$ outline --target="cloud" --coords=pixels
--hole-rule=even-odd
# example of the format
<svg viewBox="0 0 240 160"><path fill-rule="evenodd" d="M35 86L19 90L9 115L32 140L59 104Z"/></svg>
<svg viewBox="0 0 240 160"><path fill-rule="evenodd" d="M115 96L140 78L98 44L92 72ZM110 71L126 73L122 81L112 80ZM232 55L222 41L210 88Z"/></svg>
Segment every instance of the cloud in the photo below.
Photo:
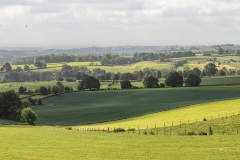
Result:
<svg viewBox="0 0 240 160"><path fill-rule="evenodd" d="M218 41L221 37L225 37L222 41L239 43L240 29L240 2L236 0L203 0L199 1L187 0L132 0L63 0L8 0L6 1L2 0L0 4L0 22L1 24L0 33L8 37L4 40L0 38L0 43L6 43L22 44L20 43L30 44L34 42L39 43L49 43L53 44L64 43L62 39L66 39L66 43L70 43L105 44L113 43L117 45L126 44L140 44L145 43L151 45L171 44L192 43L191 38L196 42L202 43L207 37L211 42ZM23 38L21 25L29 24L29 38ZM223 35L220 37L218 36L218 32ZM16 35L22 35L17 38Z"/></svg>

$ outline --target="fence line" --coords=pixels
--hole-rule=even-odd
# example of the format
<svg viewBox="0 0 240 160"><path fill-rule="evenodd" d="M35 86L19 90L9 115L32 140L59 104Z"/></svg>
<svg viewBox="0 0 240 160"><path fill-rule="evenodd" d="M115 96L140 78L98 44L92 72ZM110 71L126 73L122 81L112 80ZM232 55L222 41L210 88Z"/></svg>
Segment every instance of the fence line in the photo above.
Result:
<svg viewBox="0 0 240 160"><path fill-rule="evenodd" d="M232 113L232 114L227 113L222 116L220 114L217 116L212 116L204 117L202 120L202 121L196 118L196 120L188 120L176 122L177 121L172 121L166 122L161 125L160 125L156 123L150 125L142 126L138 126L132 129L130 125L127 130L126 130L128 134L150 134L155 135L153 134L162 135L189 135L193 134L192 135L203 133L209 133L209 130L207 129L203 130L205 131L194 129L196 130L188 129L183 130L179 129L175 129L178 131L174 131L170 130L173 129L170 127L179 126L180 129L184 124L190 124L192 123L205 121L214 120L222 118L227 118L231 116L233 116L240 115L240 110L237 114L233 112ZM99 128L83 127L79 127L77 128L75 127L71 128L80 131L97 131L106 132L110 133L116 131L114 130L119 128L112 127L114 128L107 127ZM231 131L223 128L223 129L220 130L220 129L217 130L213 129L214 134L227 135L236 135L240 134L239 132L240 128ZM182 123L185 122L187 123ZM148 127L151 126L153 127Z"/></svg>

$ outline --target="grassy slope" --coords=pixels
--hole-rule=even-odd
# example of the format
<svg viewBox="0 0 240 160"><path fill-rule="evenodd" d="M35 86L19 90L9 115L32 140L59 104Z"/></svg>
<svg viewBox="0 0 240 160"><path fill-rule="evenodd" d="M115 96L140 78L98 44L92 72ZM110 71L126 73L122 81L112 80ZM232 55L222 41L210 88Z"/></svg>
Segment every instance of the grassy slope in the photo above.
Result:
<svg viewBox="0 0 240 160"><path fill-rule="evenodd" d="M180 159L186 160L187 159L210 159L214 160L223 159L240 159L240 147L239 145L240 141L239 136L160 136L121 134L113 134L89 132L69 131L61 128L45 127L17 126L0 126L0 148L1 146L0 155L0 159L34 159L38 160L53 159L167 159L171 160Z"/></svg>
<svg viewBox="0 0 240 160"><path fill-rule="evenodd" d="M238 115L230 116L228 115L227 117L225 116L215 119L213 119L209 118L205 121L202 120L197 122L191 123L183 123L172 126L164 127L153 129L154 133L163 134L170 134L170 130L171 130L171 134L177 135L186 133L193 132L197 134L202 131L208 133L209 133L209 127L211 127L214 135L224 135L228 134L233 135L239 135L240 133L240 114ZM149 128L148 132L152 131Z"/></svg>
<svg viewBox="0 0 240 160"><path fill-rule="evenodd" d="M224 87L204 87L182 88L151 89L131 90L115 91L83 92L67 94L46 99L42 102L48 105L34 110L39 114L39 123L64 125L76 125L88 123L93 123L113 120L137 116L140 115L172 109L183 106L211 101L216 101L228 98L240 98L239 88L238 86Z"/></svg>

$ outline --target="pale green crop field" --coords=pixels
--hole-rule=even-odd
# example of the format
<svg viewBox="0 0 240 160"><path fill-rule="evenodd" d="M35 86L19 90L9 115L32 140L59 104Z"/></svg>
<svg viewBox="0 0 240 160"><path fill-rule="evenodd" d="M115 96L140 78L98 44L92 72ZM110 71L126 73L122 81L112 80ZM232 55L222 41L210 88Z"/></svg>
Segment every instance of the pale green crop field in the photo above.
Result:
<svg viewBox="0 0 240 160"><path fill-rule="evenodd" d="M171 136L149 135L103 133L104 132L83 132L54 127L38 126L28 126L0 125L0 148L1 146L0 155L0 159L19 160L25 159L44 160L52 159L61 160L72 159L70 160L87 159L91 160L94 159L154 159L182 160L193 159L209 159L213 160L226 159L236 160L240 159L240 145L239 147L240 140L239 136L183 136Z"/></svg>
<svg viewBox="0 0 240 160"><path fill-rule="evenodd" d="M232 100L229 100L213 102L198 104L192 105L185 107L160 112L137 117L114 121L109 122L92 124L88 125L78 126L74 128L94 128L98 129L98 128L102 129L113 128L118 128L118 127L127 129L130 128L128 127L137 129L140 128L140 129L153 128L156 126L161 127L166 126L170 126L174 124L187 123L195 122L198 121L202 121L204 118L209 119L216 119L220 117L229 116L235 114L235 115L240 113L240 99L236 99Z"/></svg>

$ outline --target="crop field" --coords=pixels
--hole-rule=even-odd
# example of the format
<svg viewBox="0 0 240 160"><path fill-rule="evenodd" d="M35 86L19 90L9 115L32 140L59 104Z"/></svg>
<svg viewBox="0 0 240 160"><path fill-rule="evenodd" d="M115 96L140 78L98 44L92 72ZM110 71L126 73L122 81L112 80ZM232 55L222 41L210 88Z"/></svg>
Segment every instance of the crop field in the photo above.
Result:
<svg viewBox="0 0 240 160"><path fill-rule="evenodd" d="M174 125L178 125L181 123L191 123L199 121L203 121L204 117L206 120L217 119L220 117L223 117L235 115L240 113L240 107L239 109L240 99L236 99L234 100L227 100L223 101L211 102L200 104L191 105L189 106L156 113L146 115L127 119L96 124L83 126L79 127L102 129L115 128L119 128L117 127L128 129L128 128L141 129L153 128L158 127L170 126Z"/></svg>
<svg viewBox="0 0 240 160"><path fill-rule="evenodd" d="M240 142L239 135L231 136L222 136L218 135L214 136L162 136L152 135L112 134L97 132L81 132L72 130L70 131L62 128L39 126L22 126L0 125L0 148L1 146L0 155L0 159L34 159L38 160L53 159L166 159L173 160L178 159L182 160L191 159L213 159L211 160L227 159L236 160L240 158L240 148L239 144Z"/></svg>
<svg viewBox="0 0 240 160"><path fill-rule="evenodd" d="M219 87L194 87L190 88L186 87L182 88L150 89L129 90L113 91L79 92L66 94L44 99L43 103L45 104L43 107L34 109L39 116L38 123L58 125L78 125L90 123L94 123L106 121L110 121L138 116L156 112L164 111L181 107L188 105L198 104L200 103L217 101L232 98L240 98L239 86L221 86ZM199 118L206 116L204 112ZM238 107L233 111L236 112ZM223 111L224 113L227 111L223 109Z"/></svg>

